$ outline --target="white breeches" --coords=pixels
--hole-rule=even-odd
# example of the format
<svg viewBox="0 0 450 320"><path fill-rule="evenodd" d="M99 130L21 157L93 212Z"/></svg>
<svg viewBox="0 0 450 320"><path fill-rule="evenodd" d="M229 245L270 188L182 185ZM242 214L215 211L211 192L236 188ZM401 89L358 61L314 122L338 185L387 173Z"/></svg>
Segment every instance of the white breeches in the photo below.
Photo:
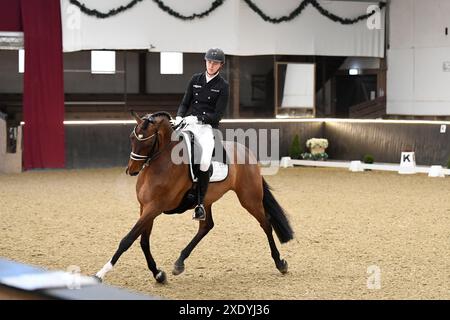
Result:
<svg viewBox="0 0 450 320"><path fill-rule="evenodd" d="M201 147L200 166L200 170L204 172L208 170L210 166L215 143L214 142L214 136L212 127L208 124L189 124L181 131L191 131L194 135L195 143Z"/></svg>

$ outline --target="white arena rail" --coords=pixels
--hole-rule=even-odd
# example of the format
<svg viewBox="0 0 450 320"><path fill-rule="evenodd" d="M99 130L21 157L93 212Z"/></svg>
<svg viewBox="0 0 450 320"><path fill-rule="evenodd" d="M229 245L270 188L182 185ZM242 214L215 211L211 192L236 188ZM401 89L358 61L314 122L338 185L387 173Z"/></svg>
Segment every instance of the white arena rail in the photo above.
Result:
<svg viewBox="0 0 450 320"><path fill-rule="evenodd" d="M289 161L289 165L317 167L345 168L349 170L351 162L349 161L341 161L337 160L333 161L332 160L320 161L305 160L285 159L283 162ZM377 163L371 164L361 163L361 168L364 169L376 170L385 171L393 171L398 172L400 169L400 164L384 163ZM418 173L424 173L428 174L430 172L431 166L415 166L415 171ZM450 169L443 169L443 173L446 175L450 175Z"/></svg>

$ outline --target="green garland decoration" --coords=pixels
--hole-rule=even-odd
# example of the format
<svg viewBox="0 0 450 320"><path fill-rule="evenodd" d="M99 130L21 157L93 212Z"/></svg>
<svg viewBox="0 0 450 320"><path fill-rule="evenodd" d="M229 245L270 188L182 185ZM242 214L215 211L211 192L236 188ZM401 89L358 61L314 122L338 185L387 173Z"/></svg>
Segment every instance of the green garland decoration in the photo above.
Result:
<svg viewBox="0 0 450 320"><path fill-rule="evenodd" d="M376 13L375 10L370 13L364 14L352 19L340 17L328 11L319 4L317 0L303 0L296 9L295 9L288 15L277 18L274 18L267 15L251 0L243 0L249 7L265 21L276 24L290 21L297 17L310 4L324 16L335 22L347 25L354 24L362 20L367 19ZM113 16L130 9L143 0L133 0L127 4L127 5L112 9L105 13L97 10L87 8L84 4L77 0L70 0L70 3L76 6L84 13L88 15L103 19ZM158 5L158 7L173 17L183 20L192 20L198 18L202 18L208 15L222 5L225 0L214 0L210 8L203 12L199 13L195 13L189 16L183 15L167 6L162 0L151 0ZM380 10L386 6L386 2L379 2L378 7L379 5Z"/></svg>
<svg viewBox="0 0 450 320"><path fill-rule="evenodd" d="M310 2L310 0L305 0L301 2L297 8L292 11L289 15L280 17L281 18L273 18L267 15L255 4L250 0L244 0L245 3L266 22L270 22L276 24L283 22L286 22L292 20L300 14L306 7Z"/></svg>
<svg viewBox="0 0 450 320"><path fill-rule="evenodd" d="M189 16L185 16L171 9L171 8L164 4L164 2L160 0L154 0L152 1L156 2L161 9L171 15L177 18L184 20L192 20L196 18L203 18L223 4L225 0L216 0L212 3L210 8L207 10L201 13L197 14L193 14Z"/></svg>
<svg viewBox="0 0 450 320"><path fill-rule="evenodd" d="M354 24L362 20L366 20L377 12L374 10L370 13L358 16L358 17L352 19L346 18L342 18L331 13L325 9L315 0L309 0L312 5L324 16L330 19L335 22L338 22L345 25ZM381 10L386 6L386 2L379 2L378 5L379 9Z"/></svg>
<svg viewBox="0 0 450 320"><path fill-rule="evenodd" d="M99 11L95 9L91 9L87 8L84 4L77 0L70 0L70 3L76 6L84 13L90 16L94 16L98 18L104 19L113 16L130 9L143 0L133 0L125 6L121 6L117 8L111 10L105 13ZM151 0L154 2L164 11L172 16L182 20L192 20L196 18L203 18L223 4L225 0L216 0L212 3L210 8L205 11L200 13L196 13L189 16L185 16L175 11L169 7L161 0Z"/></svg>
<svg viewBox="0 0 450 320"><path fill-rule="evenodd" d="M87 15L92 16L96 16L94 17L104 19L118 14L134 7L135 5L144 0L133 0L130 2L125 6L121 6L117 8L113 9L112 9L106 13L101 12L95 9L90 9L85 6L84 3L82 3L77 0L70 0L70 4L77 6L81 11Z"/></svg>
<svg viewBox="0 0 450 320"><path fill-rule="evenodd" d="M362 20L367 19L377 12L374 10L370 13L362 15L352 19L347 18L343 18L331 13L325 9L319 4L317 0L303 0L296 9L295 9L288 15L277 18L275 18L268 16L255 4L250 0L244 0L247 5L265 21L270 22L276 24L289 21L295 18L310 4L313 6L324 16L335 22L338 22L345 25L354 24ZM379 2L378 7L379 5L380 10L386 6L386 2Z"/></svg>

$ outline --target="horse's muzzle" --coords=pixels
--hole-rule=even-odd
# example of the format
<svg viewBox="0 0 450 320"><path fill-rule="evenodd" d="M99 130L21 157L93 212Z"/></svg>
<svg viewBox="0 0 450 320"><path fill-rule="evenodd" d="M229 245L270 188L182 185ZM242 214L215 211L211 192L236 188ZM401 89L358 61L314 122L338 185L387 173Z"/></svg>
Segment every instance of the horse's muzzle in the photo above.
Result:
<svg viewBox="0 0 450 320"><path fill-rule="evenodd" d="M125 173L128 175L133 176L134 176L138 175L139 171L135 172L131 172L127 166Z"/></svg>

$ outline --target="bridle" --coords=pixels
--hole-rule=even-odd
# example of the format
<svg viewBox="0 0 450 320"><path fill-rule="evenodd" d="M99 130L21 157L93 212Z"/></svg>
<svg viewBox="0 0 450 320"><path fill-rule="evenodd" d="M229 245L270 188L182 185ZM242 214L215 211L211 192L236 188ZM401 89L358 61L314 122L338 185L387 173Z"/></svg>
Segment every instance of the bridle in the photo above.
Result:
<svg viewBox="0 0 450 320"><path fill-rule="evenodd" d="M159 149L159 138L158 140L159 133L157 129L154 133L148 137L144 138L142 134L137 134L136 131L138 125L136 125L133 130L133 134L137 140L141 142L149 140L154 137L155 137L151 146L150 152L146 155L142 155L135 153L132 150L130 154L130 159L137 161L145 161L142 167L148 166L150 162L156 158L164 151L172 145L176 141L172 141L168 143L166 147L156 152L154 151ZM153 117L151 116L146 119L144 119L150 123L153 123Z"/></svg>
<svg viewBox="0 0 450 320"><path fill-rule="evenodd" d="M144 166L148 165L149 162L159 155L162 151L162 150L155 153L155 149L160 146L159 145L159 138L158 140L159 133L157 129L155 133L154 133L148 137L144 138L142 134L137 134L136 131L138 125L136 125L133 130L133 134L137 140L141 142L149 140L153 138L154 137L150 150L150 152L146 155L142 155L135 153L132 150L130 154L130 159L134 160L135 161L145 161ZM151 119L147 119L147 121L152 122Z"/></svg>
<svg viewBox="0 0 450 320"><path fill-rule="evenodd" d="M140 155L133 152L130 153L130 159L137 161L146 161L152 158L152 152L153 154L155 148L158 143L158 137L156 136L152 144L150 152L148 156ZM157 131L149 137L143 138L143 135L141 134L138 135L136 132L137 125L133 128L133 133L135 137L138 141L146 141L157 135L159 135L158 131Z"/></svg>

